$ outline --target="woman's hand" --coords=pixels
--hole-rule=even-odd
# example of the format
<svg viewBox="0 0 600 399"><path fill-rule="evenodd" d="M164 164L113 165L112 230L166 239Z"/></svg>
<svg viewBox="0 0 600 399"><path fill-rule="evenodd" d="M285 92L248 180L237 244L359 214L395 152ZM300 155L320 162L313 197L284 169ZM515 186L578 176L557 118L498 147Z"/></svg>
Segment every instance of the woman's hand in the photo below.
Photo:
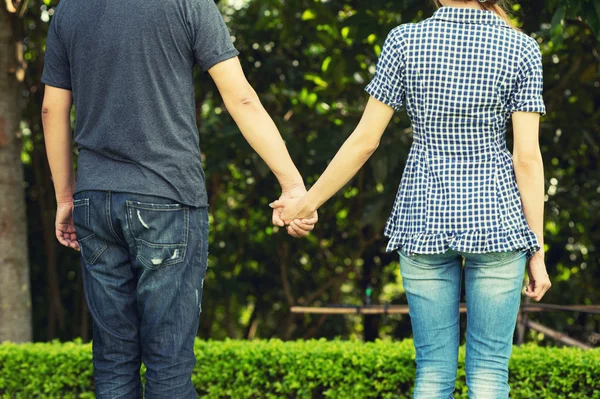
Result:
<svg viewBox="0 0 600 399"><path fill-rule="evenodd" d="M525 295L533 299L537 302L539 302L545 294L551 288L551 283L546 268L543 251L537 251L534 255L528 262L527 269L529 277L529 283L526 288Z"/></svg>
<svg viewBox="0 0 600 399"><path fill-rule="evenodd" d="M301 237L306 235L314 229L314 225L318 222L318 214L315 209L311 210L307 206L304 197L298 198L288 198L281 196L283 197L269 205L278 212L281 220L287 225L288 225L287 230L289 234L295 237Z"/></svg>

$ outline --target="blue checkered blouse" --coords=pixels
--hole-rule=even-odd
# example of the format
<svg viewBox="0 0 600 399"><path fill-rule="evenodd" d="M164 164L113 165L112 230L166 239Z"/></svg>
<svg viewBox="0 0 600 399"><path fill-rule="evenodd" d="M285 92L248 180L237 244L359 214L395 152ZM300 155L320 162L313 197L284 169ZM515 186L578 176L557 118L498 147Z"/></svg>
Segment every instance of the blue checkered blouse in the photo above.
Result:
<svg viewBox="0 0 600 399"><path fill-rule="evenodd" d="M506 146L506 130L511 114L516 111L544 113L541 53L537 42L532 38L512 28L493 12L466 8L442 7L430 18L420 23L400 25L390 33L383 47L374 79L365 89L371 96L397 110L405 106L412 124L414 138L392 213L386 225L385 235L390 238L387 251L402 249L408 253L435 254L451 249L473 253L501 252L522 249L531 254L539 249L539 245L524 216L513 167L512 157Z"/></svg>

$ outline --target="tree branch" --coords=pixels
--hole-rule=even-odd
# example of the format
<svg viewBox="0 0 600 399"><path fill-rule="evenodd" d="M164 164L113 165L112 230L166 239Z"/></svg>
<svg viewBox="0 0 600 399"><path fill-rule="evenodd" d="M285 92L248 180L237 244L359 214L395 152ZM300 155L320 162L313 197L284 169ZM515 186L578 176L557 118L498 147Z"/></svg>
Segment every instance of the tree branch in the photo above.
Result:
<svg viewBox="0 0 600 399"><path fill-rule="evenodd" d="M278 247L278 251L280 260L280 273L282 284L286 299L289 305L293 306L296 302L289 283L288 273L289 265L289 243L284 243Z"/></svg>

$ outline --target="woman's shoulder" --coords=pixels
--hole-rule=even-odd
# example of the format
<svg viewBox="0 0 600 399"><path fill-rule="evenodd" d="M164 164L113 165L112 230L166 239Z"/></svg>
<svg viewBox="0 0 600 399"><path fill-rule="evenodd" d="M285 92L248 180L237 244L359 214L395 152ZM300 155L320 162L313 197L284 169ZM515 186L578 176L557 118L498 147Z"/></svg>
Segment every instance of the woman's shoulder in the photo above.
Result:
<svg viewBox="0 0 600 399"><path fill-rule="evenodd" d="M410 32L415 29L416 23L406 23L397 26L390 31L387 37L387 43L398 46L403 46L404 42L405 42L406 38L410 36Z"/></svg>
<svg viewBox="0 0 600 399"><path fill-rule="evenodd" d="M538 51L540 51L540 47L538 42L535 38L524 32L520 30L513 28L507 27L503 29L504 34L508 36L508 42L514 51L520 49L522 53L528 53Z"/></svg>
<svg viewBox="0 0 600 399"><path fill-rule="evenodd" d="M414 30L419 23L405 23L400 25L399 25L394 28L390 31L390 35L392 35L400 37L400 38L411 31Z"/></svg>

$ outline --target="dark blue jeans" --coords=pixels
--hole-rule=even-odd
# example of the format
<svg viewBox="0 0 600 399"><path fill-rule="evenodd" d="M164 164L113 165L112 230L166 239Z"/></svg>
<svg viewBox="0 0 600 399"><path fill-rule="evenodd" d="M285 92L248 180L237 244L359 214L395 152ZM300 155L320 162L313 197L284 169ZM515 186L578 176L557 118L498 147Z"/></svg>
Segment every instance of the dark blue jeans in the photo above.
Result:
<svg viewBox="0 0 600 399"><path fill-rule="evenodd" d="M196 393L191 380L191 374L196 361L193 349L201 310L202 288L207 266L208 244L208 212L206 208L195 208L179 204L169 199L135 194L98 191L88 191L75 194L73 216L81 251L83 280L86 297L93 320L93 362L97 398L142 398L142 386L139 373L142 360L147 368L145 398L196 398Z"/></svg>

